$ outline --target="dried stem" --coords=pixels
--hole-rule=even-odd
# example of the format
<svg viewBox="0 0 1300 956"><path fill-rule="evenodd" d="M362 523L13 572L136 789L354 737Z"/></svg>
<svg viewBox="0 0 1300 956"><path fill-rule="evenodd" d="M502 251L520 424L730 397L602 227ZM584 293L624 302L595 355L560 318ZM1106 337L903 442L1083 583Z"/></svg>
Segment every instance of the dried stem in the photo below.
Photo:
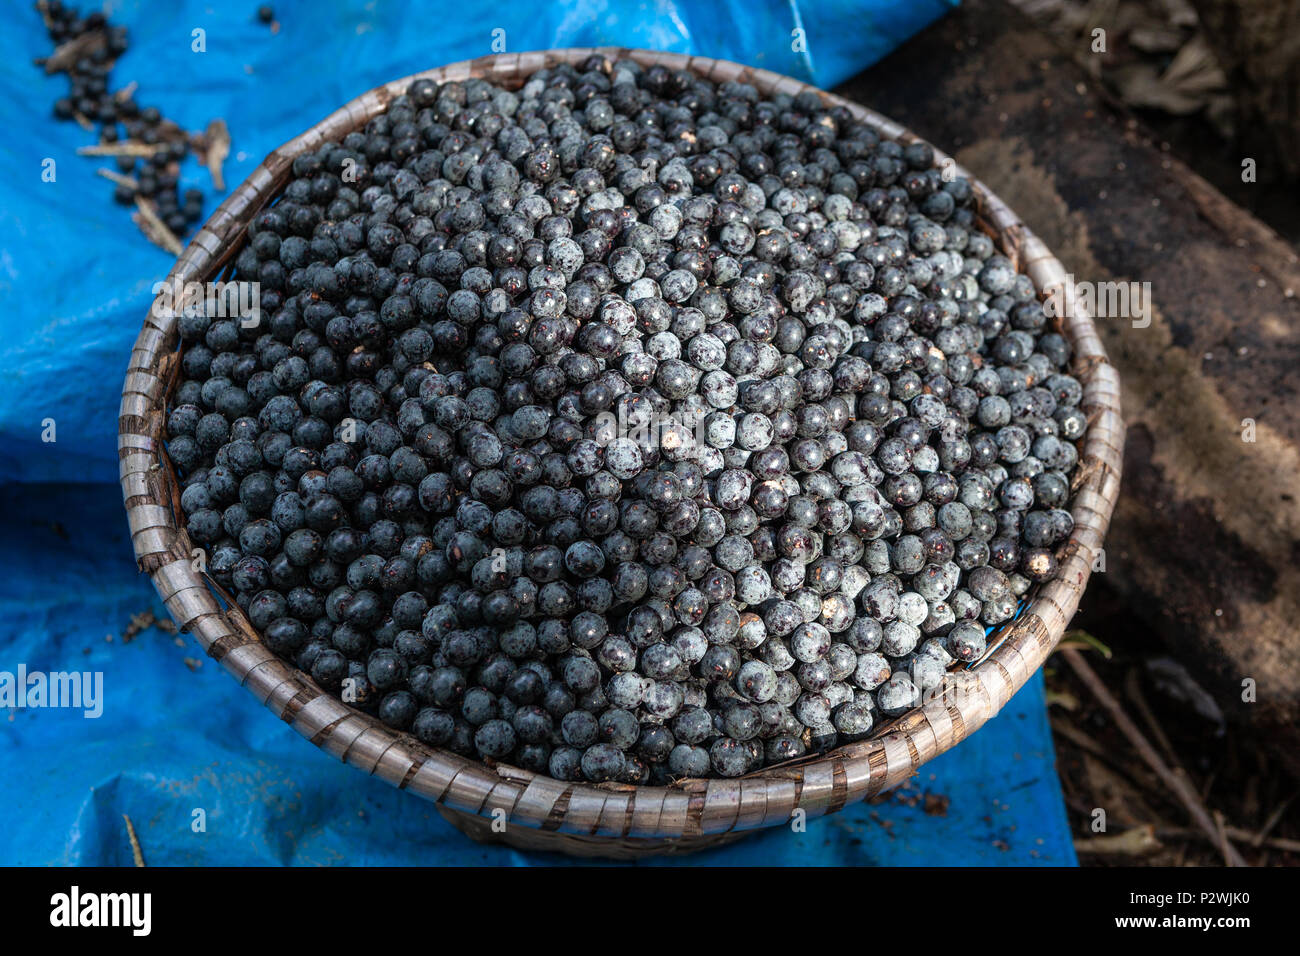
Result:
<svg viewBox="0 0 1300 956"><path fill-rule="evenodd" d="M223 119L218 118L211 121L203 133L192 137L191 146L209 171L215 188L219 191L225 191L223 171L223 162L229 154L231 141L227 125Z"/></svg>
<svg viewBox="0 0 1300 956"><path fill-rule="evenodd" d="M1136 668L1130 668L1125 678L1125 690L1137 709L1139 715L1155 739L1157 744L1175 770L1179 770L1178 763L1172 744L1150 708L1142 692Z"/></svg>
<svg viewBox="0 0 1300 956"><path fill-rule="evenodd" d="M150 157L166 149L166 144L147 144L134 141L123 142L81 147L77 148L77 154L85 156L124 156L140 158Z"/></svg>
<svg viewBox="0 0 1300 956"><path fill-rule="evenodd" d="M123 817L126 826L134 863L135 866L142 868L146 866L143 856L141 846L133 824L129 816L123 813Z"/></svg>
<svg viewBox="0 0 1300 956"><path fill-rule="evenodd" d="M96 171L99 175L119 185L126 186L133 189L138 189L139 184L137 179L106 168L101 168Z"/></svg>
<svg viewBox="0 0 1300 956"><path fill-rule="evenodd" d="M136 202L138 211L133 217L137 224L148 238L157 245L173 255L178 256L182 253L183 247L179 240L158 216L151 202L137 195Z"/></svg>
<svg viewBox="0 0 1300 956"><path fill-rule="evenodd" d="M1198 794L1185 778L1175 773L1169 768L1079 652L1072 648L1060 652L1080 679L1108 712L1115 723L1143 759L1183 804L1195 823L1220 847L1227 864L1231 866L1249 866L1229 839L1227 834L1217 826Z"/></svg>

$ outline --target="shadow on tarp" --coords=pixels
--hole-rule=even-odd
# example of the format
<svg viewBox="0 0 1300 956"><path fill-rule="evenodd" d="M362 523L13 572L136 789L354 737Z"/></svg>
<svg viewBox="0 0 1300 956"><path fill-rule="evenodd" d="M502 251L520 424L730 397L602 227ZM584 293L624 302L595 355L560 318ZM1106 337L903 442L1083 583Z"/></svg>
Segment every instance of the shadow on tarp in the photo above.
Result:
<svg viewBox="0 0 1300 956"><path fill-rule="evenodd" d="M0 528L0 672L88 671L103 674L103 714L97 720L61 708L0 710L0 864L132 865L122 814L131 815L149 865L384 865L565 863L565 858L475 845L443 820L430 804L340 763L298 736L199 651L193 639L149 628L124 644L121 634L132 616L146 609L164 614L149 582L135 571L119 489L113 485L0 486L7 521ZM902 800L853 805L835 815L808 821L807 833L770 830L688 859L698 865L1075 865L1039 674L989 724L960 746L925 765Z"/></svg>

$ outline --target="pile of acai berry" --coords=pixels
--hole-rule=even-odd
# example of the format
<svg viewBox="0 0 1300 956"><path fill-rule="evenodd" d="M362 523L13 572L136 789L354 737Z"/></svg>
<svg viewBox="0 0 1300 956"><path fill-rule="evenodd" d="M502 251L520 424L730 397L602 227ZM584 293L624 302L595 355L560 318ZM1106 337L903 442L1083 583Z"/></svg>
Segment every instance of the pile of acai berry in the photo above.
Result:
<svg viewBox="0 0 1300 956"><path fill-rule="evenodd" d="M179 319L184 368L168 410L167 434L189 536L207 551L209 574L230 593L272 650L336 695L429 745L571 781L664 784L684 777L737 776L860 738L918 704L952 667L986 653L986 630L1011 620L1029 589L1057 573L1055 551L1071 534L1070 483L1086 421L1066 339L1050 328L1033 286L977 227L971 184L938 168L931 147L883 140L865 123L810 91L793 96L600 56L539 71L514 91L480 80L414 83L361 129L295 159L287 187L251 224L233 278L260 284L260 322L190 311Z"/></svg>

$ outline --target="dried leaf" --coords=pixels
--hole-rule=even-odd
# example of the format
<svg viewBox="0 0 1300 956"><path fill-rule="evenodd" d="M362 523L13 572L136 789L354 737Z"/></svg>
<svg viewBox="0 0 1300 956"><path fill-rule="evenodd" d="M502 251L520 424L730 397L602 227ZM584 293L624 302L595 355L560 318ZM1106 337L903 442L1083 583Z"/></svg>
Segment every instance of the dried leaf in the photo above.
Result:
<svg viewBox="0 0 1300 956"><path fill-rule="evenodd" d="M182 253L183 247L179 240L158 216L151 202L137 195L136 200L137 211L132 218L141 230L152 242L173 255L178 256Z"/></svg>
<svg viewBox="0 0 1300 956"><path fill-rule="evenodd" d="M1160 78L1162 83L1189 95L1220 90L1226 88L1226 79L1215 57L1202 35L1198 35L1181 48Z"/></svg>
<svg viewBox="0 0 1300 956"><path fill-rule="evenodd" d="M1161 81L1154 66L1146 63L1134 63L1115 69L1109 75L1124 102L1133 107L1156 109L1176 115L1187 115L1200 109L1205 103L1204 97L1185 94Z"/></svg>
<svg viewBox="0 0 1300 956"><path fill-rule="evenodd" d="M227 125L223 119L218 118L211 121L203 133L191 139L191 143L203 164L208 168L215 188L219 191L225 191L225 186L222 165L230 150L231 141Z"/></svg>

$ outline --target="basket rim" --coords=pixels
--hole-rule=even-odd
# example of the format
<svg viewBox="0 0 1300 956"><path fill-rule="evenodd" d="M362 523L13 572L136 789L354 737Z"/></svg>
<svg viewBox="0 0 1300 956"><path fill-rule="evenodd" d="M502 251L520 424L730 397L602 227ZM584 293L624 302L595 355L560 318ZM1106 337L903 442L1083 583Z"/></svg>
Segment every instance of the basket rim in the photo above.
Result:
<svg viewBox="0 0 1300 956"><path fill-rule="evenodd" d="M1059 321L1072 346L1089 426L1072 483L1074 530L1057 552L1061 572L1038 588L996 646L974 668L948 673L938 693L865 740L732 779L692 779L661 787L560 781L507 765L490 765L421 743L338 700L267 649L236 604L221 605L206 574L195 569L194 550L181 521L175 476L162 445L166 402L178 371L176 316L153 303L136 342L122 391L118 441L121 484L138 565L151 579L171 616L267 707L318 747L367 772L463 814L494 815L538 830L615 840L700 837L788 822L795 810L819 816L899 784L929 759L957 745L996 714L1043 662L1064 633L1088 581L1118 494L1124 436L1118 379L1087 311L1077 307ZM692 71L712 80L750 82L766 94L813 92L832 105L843 106L883 137L905 143L925 142L904 127L865 107L785 75L712 58L619 47L583 47L485 56L415 73L371 89L273 151L215 211L171 268L165 283L209 280L227 266L250 220L280 191L294 157L361 126L419 78L445 82L477 77L509 85L543 68L598 54ZM1041 294L1068 281L1065 268L999 197L942 151L935 148L935 162L969 180L998 247Z"/></svg>

